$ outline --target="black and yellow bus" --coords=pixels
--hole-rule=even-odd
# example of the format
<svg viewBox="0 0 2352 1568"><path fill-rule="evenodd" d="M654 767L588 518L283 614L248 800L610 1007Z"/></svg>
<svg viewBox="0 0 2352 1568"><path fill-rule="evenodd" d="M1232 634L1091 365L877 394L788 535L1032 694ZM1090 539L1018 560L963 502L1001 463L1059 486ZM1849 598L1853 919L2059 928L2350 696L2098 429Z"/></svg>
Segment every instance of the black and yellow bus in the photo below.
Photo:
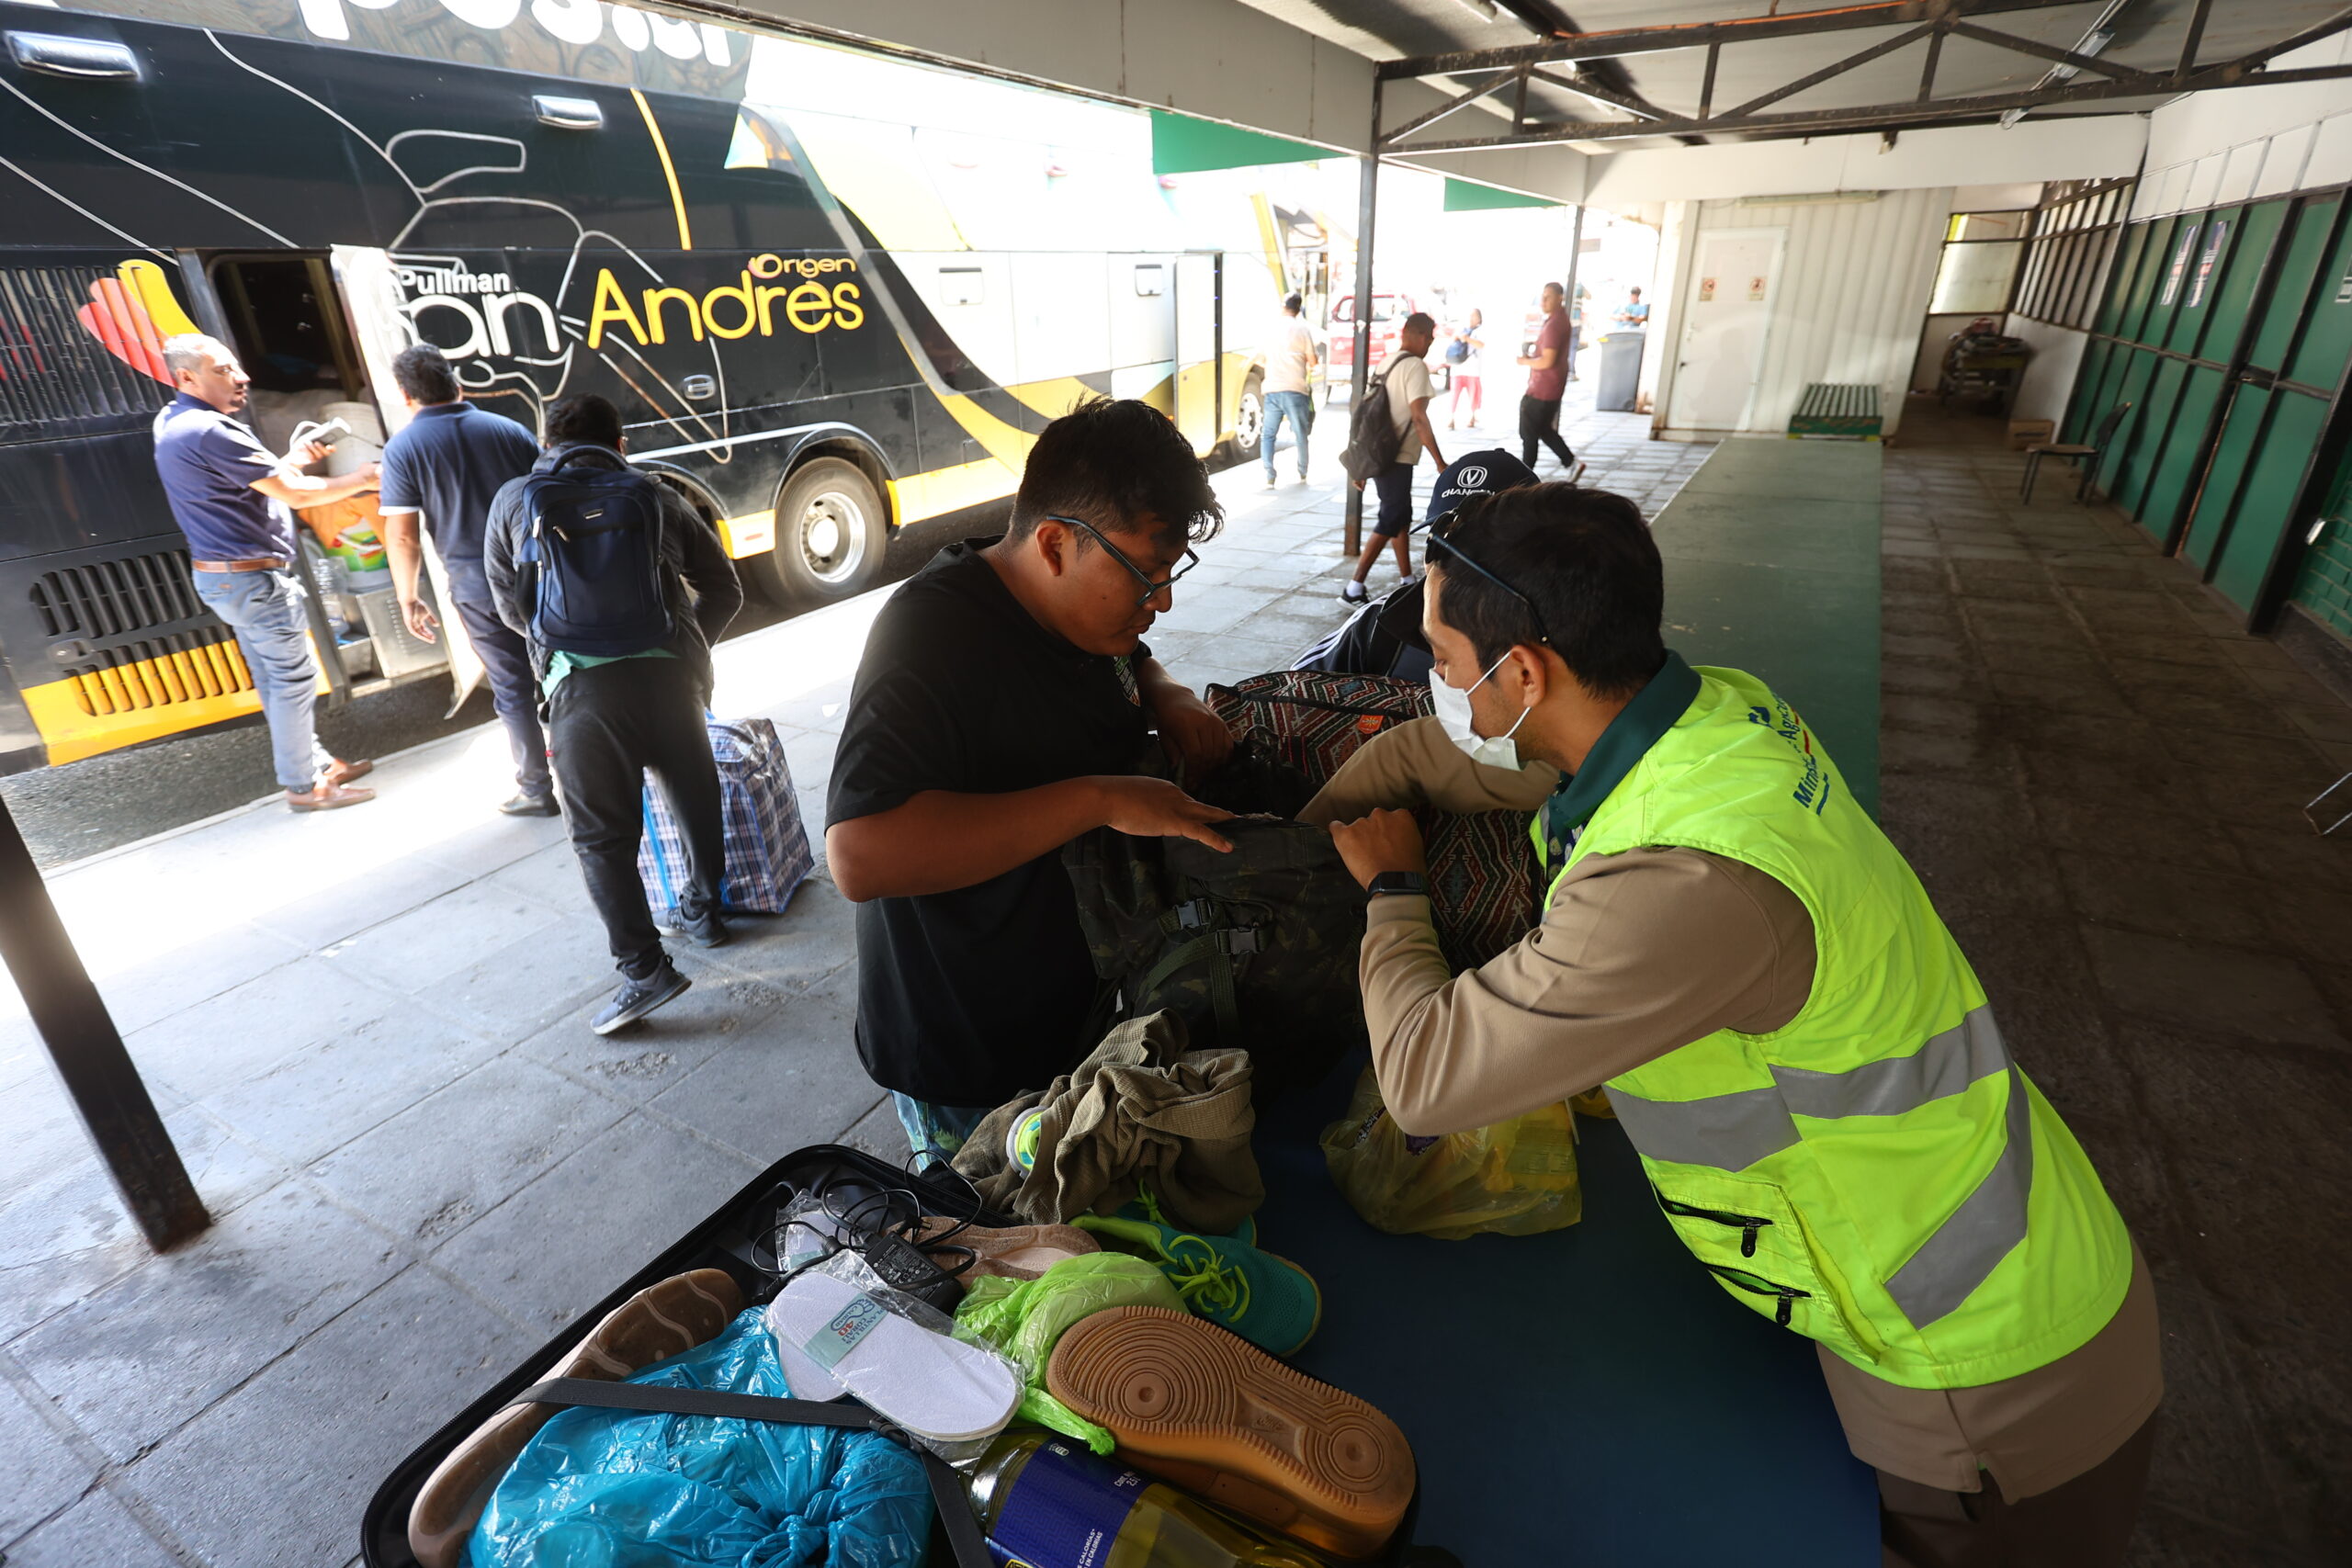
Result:
<svg viewBox="0 0 2352 1568"><path fill-rule="evenodd" d="M623 406L633 455L706 510L752 582L783 604L821 604L876 584L893 528L1002 502L1041 424L1088 391L1149 398L1203 452L1255 432L1251 356L1225 349L1229 302L1267 317L1279 280L1232 276L1223 250L1192 247L1153 186L1142 112L812 41L571 0L111 0L62 6L0 2L0 773L59 763L257 711L232 639L199 605L151 458L151 418L170 395L155 346L174 331L203 330L233 345L254 379L254 422L266 440L322 414L379 436L403 418L389 361L407 343L431 340L451 354L469 398L530 425L554 396L595 390ZM449 671L440 649L410 643L365 570L313 598L325 684L340 694Z"/></svg>

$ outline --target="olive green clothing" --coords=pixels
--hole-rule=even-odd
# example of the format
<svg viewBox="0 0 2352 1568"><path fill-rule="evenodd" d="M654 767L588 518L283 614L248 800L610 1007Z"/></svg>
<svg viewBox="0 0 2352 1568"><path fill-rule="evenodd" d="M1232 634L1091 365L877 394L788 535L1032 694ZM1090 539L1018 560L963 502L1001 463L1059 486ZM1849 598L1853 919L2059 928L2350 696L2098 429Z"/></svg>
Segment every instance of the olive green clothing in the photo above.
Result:
<svg viewBox="0 0 2352 1568"><path fill-rule="evenodd" d="M1644 849L1585 857L1559 881L1529 938L1474 972L1453 976L1439 952L1425 898L1394 896L1371 900L1361 962L1366 1016L1384 1092L1401 1129L1427 1135L1490 1123L1586 1090L1720 1029L1769 1033L1796 1018L1811 990L1815 958L1811 920L1794 892L1755 866L1694 849ZM1981 1464L2012 1501L2052 1489L2097 1464L2144 1420L2161 1392L2152 1296L2136 1257L2132 1284L2114 1319L2077 1350L2019 1376L1971 1389L1902 1388L1824 1351L1825 1372L1856 1456L1882 1471L1946 1491L1975 1491ZM1356 753L1300 815L1306 820L1349 820L1382 806L1533 813L1551 800L1560 776L1538 764L1518 774L1476 766L1430 720L1421 718L1376 738Z"/></svg>

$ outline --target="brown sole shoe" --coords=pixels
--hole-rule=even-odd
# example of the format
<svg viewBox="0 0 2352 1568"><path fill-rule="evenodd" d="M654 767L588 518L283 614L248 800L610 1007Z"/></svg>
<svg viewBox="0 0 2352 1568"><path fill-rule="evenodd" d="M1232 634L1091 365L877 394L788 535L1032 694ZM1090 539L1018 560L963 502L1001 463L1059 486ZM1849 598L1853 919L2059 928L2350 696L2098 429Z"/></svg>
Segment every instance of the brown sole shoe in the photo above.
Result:
<svg viewBox="0 0 2352 1568"><path fill-rule="evenodd" d="M375 798L375 791L365 787L322 783L308 794L287 791L286 800L289 809L298 812L312 812L337 809L371 801Z"/></svg>
<svg viewBox="0 0 2352 1568"><path fill-rule="evenodd" d="M571 1377L621 1382L642 1368L709 1341L724 1330L744 1308L741 1292L726 1270L707 1269L673 1277L639 1292L605 1318L539 1380ZM468 1541L492 1492L528 1440L561 1406L533 1404L503 1408L458 1444L428 1477L413 1506L408 1532L412 1551L421 1568L460 1568Z"/></svg>
<svg viewBox="0 0 2352 1568"><path fill-rule="evenodd" d="M974 1227L955 1231L959 1222L945 1216L930 1216L923 1221L916 1244L951 1273L963 1259L959 1248L975 1254L975 1261L957 1277L967 1280L988 1275L1025 1280L1037 1279L1055 1264L1101 1250L1097 1240L1084 1230L1066 1225L1031 1225L995 1229Z"/></svg>
<svg viewBox="0 0 2352 1568"><path fill-rule="evenodd" d="M372 760L349 761L335 760L323 773L325 782L334 784L348 784L371 773L375 764Z"/></svg>
<svg viewBox="0 0 2352 1568"><path fill-rule="evenodd" d="M1417 1471L1409 1445L1394 1423L1365 1402L1292 1370L1230 1333L1181 1312L1128 1306L1096 1313L1069 1329L1051 1354L1046 1383L1057 1400L1115 1435L1120 1458L1238 1514L1344 1558L1372 1557L1394 1534L1414 1493Z"/></svg>

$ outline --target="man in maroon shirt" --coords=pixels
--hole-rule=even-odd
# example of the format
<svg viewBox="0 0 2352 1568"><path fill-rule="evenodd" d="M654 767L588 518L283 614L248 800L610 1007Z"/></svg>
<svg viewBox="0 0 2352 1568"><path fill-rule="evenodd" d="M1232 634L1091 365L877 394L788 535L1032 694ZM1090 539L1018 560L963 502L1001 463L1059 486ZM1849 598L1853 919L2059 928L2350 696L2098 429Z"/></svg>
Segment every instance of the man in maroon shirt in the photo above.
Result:
<svg viewBox="0 0 2352 1568"><path fill-rule="evenodd" d="M1522 446L1522 460L1532 468L1536 461L1539 442L1549 448L1564 470L1573 471L1576 457L1557 430L1568 370L1571 321L1564 307L1565 292L1558 283L1544 284L1541 299L1544 320L1529 354L1519 356L1516 363L1529 370L1527 388L1520 406L1519 430Z"/></svg>

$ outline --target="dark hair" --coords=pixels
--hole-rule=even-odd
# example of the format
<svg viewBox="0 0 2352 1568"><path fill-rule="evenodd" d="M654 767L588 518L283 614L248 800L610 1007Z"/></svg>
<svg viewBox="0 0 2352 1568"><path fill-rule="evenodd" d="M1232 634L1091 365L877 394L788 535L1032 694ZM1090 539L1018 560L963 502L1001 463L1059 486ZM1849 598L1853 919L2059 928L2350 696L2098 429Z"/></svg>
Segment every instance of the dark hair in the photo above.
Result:
<svg viewBox="0 0 2352 1568"><path fill-rule="evenodd" d="M1442 622L1470 638L1483 670L1516 645L1548 643L1593 696L1627 697L1645 685L1665 660L1662 637L1663 573L1659 553L1635 502L1614 493L1555 482L1510 490L1474 499L1455 510L1430 551L1430 564L1444 573L1438 603Z"/></svg>
<svg viewBox="0 0 2352 1568"><path fill-rule="evenodd" d="M1416 330L1434 334L1436 328L1435 319L1426 312L1415 311L1408 316L1400 325L1400 331Z"/></svg>
<svg viewBox="0 0 2352 1568"><path fill-rule="evenodd" d="M1224 512L1191 445L1166 415L1139 400L1085 399L1046 426L1028 455L1007 536L1016 540L1028 536L1041 518L1053 515L1074 516L1109 532L1132 531L1146 513L1157 518L1163 532L1174 531L1197 543L1214 537L1222 525Z"/></svg>
<svg viewBox="0 0 2352 1568"><path fill-rule="evenodd" d="M1634 286L1630 288L1629 292L1632 297L1638 298L1642 292L1640 286Z"/></svg>
<svg viewBox="0 0 2352 1568"><path fill-rule="evenodd" d="M1286 296L1283 302L1283 310L1294 314L1300 313L1303 310L1303 296L1295 292Z"/></svg>
<svg viewBox="0 0 2352 1568"><path fill-rule="evenodd" d="M393 358L391 367L395 381L403 394L421 405L447 403L459 398L459 385L442 349L425 343L404 349Z"/></svg>
<svg viewBox="0 0 2352 1568"><path fill-rule="evenodd" d="M619 412L608 399L597 394L581 394L563 398L548 406L543 416L545 445L551 448L583 443L617 449L623 434Z"/></svg>

